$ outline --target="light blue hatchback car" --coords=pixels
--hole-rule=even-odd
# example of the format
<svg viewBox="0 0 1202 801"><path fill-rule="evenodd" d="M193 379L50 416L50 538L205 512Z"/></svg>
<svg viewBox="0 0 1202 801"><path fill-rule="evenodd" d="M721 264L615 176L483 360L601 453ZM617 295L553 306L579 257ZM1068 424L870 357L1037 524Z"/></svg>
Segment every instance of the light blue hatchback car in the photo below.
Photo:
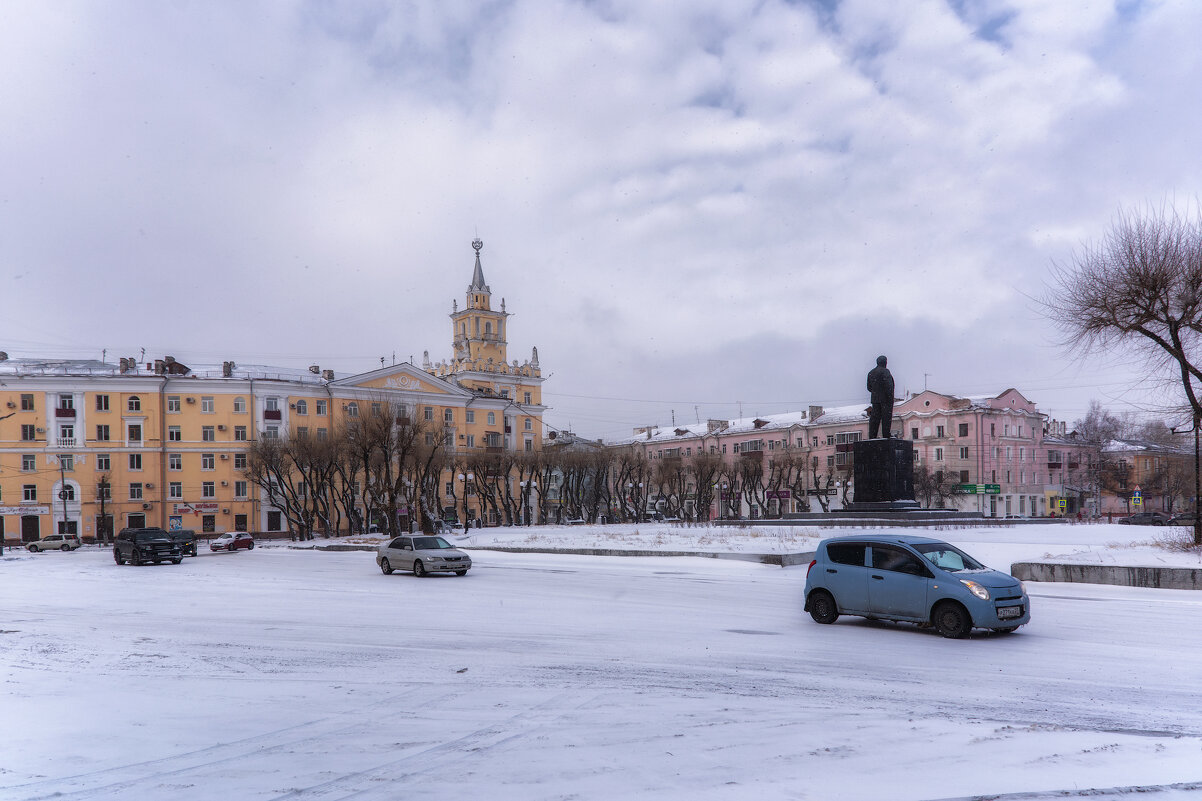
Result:
<svg viewBox="0 0 1202 801"><path fill-rule="evenodd" d="M862 535L830 538L820 543L808 570L805 591L805 609L818 623L831 624L842 614L930 625L946 638L964 638L974 627L1009 633L1030 621L1029 600L1022 583L1008 574L985 567L963 551L943 541L914 535L880 536Z"/></svg>

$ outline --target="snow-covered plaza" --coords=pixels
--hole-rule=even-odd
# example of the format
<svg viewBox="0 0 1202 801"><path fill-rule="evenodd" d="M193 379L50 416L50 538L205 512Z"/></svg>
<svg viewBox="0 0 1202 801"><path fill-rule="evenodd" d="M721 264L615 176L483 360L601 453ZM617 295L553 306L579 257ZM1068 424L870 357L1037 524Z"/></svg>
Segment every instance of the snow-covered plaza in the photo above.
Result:
<svg viewBox="0 0 1202 801"><path fill-rule="evenodd" d="M834 626L815 625L801 609L806 568L689 557L607 557L484 551L489 542L558 546L626 541L668 549L804 551L830 530L776 533L664 527L625 531L585 527L474 532L473 569L467 577L382 575L369 552L318 552L265 543L251 552L201 555L178 566L117 567L106 549L36 555L8 548L0 565L0 793L2 799L515 799L1021 799L1142 797L1169 800L1202 797L1202 593L1077 584L1028 584L1034 620L1017 633L946 640L929 630L842 617ZM1093 560L1136 559L1199 566L1199 555L1129 545L1158 535L1148 528L1061 525L935 531L1003 571L1013 562L1069 553Z"/></svg>

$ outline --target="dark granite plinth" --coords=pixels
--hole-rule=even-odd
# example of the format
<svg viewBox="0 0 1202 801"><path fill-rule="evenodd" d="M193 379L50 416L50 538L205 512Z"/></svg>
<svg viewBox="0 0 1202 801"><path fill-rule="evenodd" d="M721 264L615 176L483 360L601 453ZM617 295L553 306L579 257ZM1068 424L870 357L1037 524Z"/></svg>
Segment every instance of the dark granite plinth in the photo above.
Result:
<svg viewBox="0 0 1202 801"><path fill-rule="evenodd" d="M848 508L855 511L881 511L915 509L920 508L914 498L913 479L913 444L907 440L889 438L857 441L853 444L854 464L854 501Z"/></svg>

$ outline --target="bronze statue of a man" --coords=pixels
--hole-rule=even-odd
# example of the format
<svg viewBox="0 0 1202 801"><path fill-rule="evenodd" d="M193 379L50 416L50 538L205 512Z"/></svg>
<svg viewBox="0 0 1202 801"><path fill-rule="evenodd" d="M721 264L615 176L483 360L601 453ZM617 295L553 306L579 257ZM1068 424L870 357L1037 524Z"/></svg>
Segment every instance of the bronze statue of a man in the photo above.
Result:
<svg viewBox="0 0 1202 801"><path fill-rule="evenodd" d="M871 406L869 416L869 439L877 439L879 430L882 438L890 438L895 387L893 378L887 367L887 358L883 354L877 358L877 366L868 373L867 384L871 399Z"/></svg>

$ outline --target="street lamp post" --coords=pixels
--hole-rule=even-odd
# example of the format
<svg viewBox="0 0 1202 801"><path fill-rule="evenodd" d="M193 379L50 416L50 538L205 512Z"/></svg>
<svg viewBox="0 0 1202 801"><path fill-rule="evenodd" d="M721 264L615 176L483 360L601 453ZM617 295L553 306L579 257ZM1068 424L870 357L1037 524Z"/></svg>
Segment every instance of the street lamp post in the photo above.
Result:
<svg viewBox="0 0 1202 801"><path fill-rule="evenodd" d="M468 499L467 499L469 483L475 478L472 472L458 474L458 478L463 484L463 522L465 533L468 526Z"/></svg>

